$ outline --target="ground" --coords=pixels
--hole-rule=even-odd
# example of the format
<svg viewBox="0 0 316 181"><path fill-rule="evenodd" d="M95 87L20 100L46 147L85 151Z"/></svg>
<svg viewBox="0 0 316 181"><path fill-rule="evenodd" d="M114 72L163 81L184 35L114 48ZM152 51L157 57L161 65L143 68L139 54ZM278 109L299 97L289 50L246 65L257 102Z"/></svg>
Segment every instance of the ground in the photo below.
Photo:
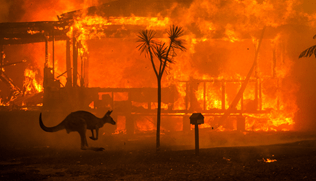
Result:
<svg viewBox="0 0 316 181"><path fill-rule="evenodd" d="M80 150L80 139L77 133L67 134L65 130L54 133L47 133L40 129L38 121L39 112L23 114L11 112L0 114L0 180L107 180L316 180L316 134L312 132L240 132L236 131L220 132L200 128L200 150L199 155L195 155L194 144L194 131L186 133L181 132L167 133L162 132L160 152L155 151L155 132L130 136L124 134L114 135L108 133L106 129L111 128L109 124L100 130L99 140L95 141L88 139L88 145L95 147L104 146L104 151ZM48 125L56 125L61 119L56 115L43 117L44 123ZM91 136L89 131L87 131L88 136ZM50 122L49 117L54 118Z"/></svg>
<svg viewBox="0 0 316 181"><path fill-rule="evenodd" d="M315 170L316 164L316 140L305 140L292 143L260 146L230 147L220 147L200 149L199 156L195 155L195 150L173 150L169 148L163 149L157 153L153 149L149 148L122 150L106 150L98 152L92 151L82 151L78 149L65 149L46 147L21 147L17 148L11 147L1 148L0 175L0 180L305 180L316 180L316 174ZM275 162L264 162L269 159Z"/></svg>

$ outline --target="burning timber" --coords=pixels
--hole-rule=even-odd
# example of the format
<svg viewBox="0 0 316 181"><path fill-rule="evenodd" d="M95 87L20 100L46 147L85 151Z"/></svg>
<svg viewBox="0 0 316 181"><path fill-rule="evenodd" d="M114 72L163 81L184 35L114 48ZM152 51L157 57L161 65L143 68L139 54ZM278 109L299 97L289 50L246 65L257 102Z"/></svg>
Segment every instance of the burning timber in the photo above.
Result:
<svg viewBox="0 0 316 181"><path fill-rule="evenodd" d="M99 11L105 12L102 8L109 10L108 6L112 3L96 8L92 6L86 10L73 11L58 16L58 21L27 22L11 23L0 23L0 32L1 56L0 67L7 65L4 60L4 51L3 47L11 45L40 43L45 45L43 50L44 56L43 81L34 83L36 78L30 74L25 75L27 79L21 88L15 84L5 72L1 70L1 81L5 83L10 92L1 99L2 109L7 110L31 110L52 112L57 111L65 111L69 112L81 109L98 114L106 110L111 109L115 111L114 120L118 120L117 129L112 133L120 133L133 134L145 131L155 131L155 123L154 119L157 107L156 88L140 86L113 86L109 84L105 85L89 86L92 82L91 76L98 76L95 70L91 69L93 62L96 62L92 49L88 49L90 41L110 41L115 40L114 42L130 39L134 40L135 34L144 29L148 28L148 24L153 23L149 27L157 30L159 36L163 37L162 29L169 24L169 17L147 17L136 13L133 17L128 13L123 18L118 15L98 14ZM241 93L238 100L231 109L230 106L244 82L248 82L243 76L197 76L185 75L189 78L174 78L162 89L162 117L172 125L162 128L167 131L190 131L189 116L194 112L201 112L206 118L205 124L201 126L205 128L215 127L219 131L229 130L248 131L256 131L260 130L269 131L291 130L294 124L293 117L294 111L284 112L285 103L280 96L282 89L282 78L277 70L280 65L284 66L284 60L278 60L276 45L269 45L271 51L268 71L267 75L262 76L259 71L259 62L253 67L254 73L249 75L249 84ZM56 72L60 65L56 59L56 49L65 51L63 70L60 74ZM217 36L214 41L218 41L223 44L232 43L233 39L226 42L220 39L221 35ZM64 42L64 47L56 47L56 42ZM229 108L229 115L224 121L220 118L226 114ZM189 38L192 45L197 42L197 38ZM104 69L102 73L106 74L106 67L99 66L98 69ZM244 37L250 42L256 42L248 36ZM266 43L276 41L265 38ZM110 74L106 79L111 79L114 74ZM243 75L249 71L245 67ZM200 44L208 40L202 39ZM273 33L266 36L273 37ZM129 53L124 55L129 58ZM64 82L60 79L64 77Z"/></svg>

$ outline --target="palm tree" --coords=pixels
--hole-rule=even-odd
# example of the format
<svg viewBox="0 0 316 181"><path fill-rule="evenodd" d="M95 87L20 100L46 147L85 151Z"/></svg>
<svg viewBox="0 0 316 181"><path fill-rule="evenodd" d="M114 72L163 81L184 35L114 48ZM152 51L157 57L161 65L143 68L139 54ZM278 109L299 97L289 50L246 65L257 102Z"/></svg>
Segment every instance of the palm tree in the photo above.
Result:
<svg viewBox="0 0 316 181"><path fill-rule="evenodd" d="M313 54L314 54L316 59L316 45L313 46L308 48L302 52L299 56L299 58L305 57L309 57ZM313 39L315 39L316 37L316 35L314 35Z"/></svg>
<svg viewBox="0 0 316 181"><path fill-rule="evenodd" d="M173 59L176 55L175 50L177 49L183 51L187 49L184 46L184 40L178 39L184 35L184 30L180 27L172 25L167 32L169 37L169 45L163 42L158 42L154 40L156 33L152 30L145 30L141 31L138 35L138 42L140 43L137 47L141 53L145 53L145 56L149 55L153 69L155 73L157 79L158 87L158 99L157 120L156 143L156 150L159 151L160 147L160 131L161 109L161 82L163 74L165 70L169 63L173 63ZM154 63L154 56L159 60L159 66Z"/></svg>

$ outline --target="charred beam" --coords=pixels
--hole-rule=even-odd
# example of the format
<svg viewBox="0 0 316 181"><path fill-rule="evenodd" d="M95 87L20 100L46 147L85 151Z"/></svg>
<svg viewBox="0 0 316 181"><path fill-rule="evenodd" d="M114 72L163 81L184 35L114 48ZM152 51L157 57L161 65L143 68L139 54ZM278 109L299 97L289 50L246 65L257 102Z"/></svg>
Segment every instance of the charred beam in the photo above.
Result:
<svg viewBox="0 0 316 181"><path fill-rule="evenodd" d="M71 39L67 38L66 43L66 59L67 75L67 83L66 85L70 87L72 86L72 74L71 70L72 70L71 64L70 49L70 40Z"/></svg>
<svg viewBox="0 0 316 181"><path fill-rule="evenodd" d="M77 40L75 36L76 32L76 30L74 30L73 35L73 42L72 40L73 46L73 87L76 87L77 85L78 68L78 44Z"/></svg>

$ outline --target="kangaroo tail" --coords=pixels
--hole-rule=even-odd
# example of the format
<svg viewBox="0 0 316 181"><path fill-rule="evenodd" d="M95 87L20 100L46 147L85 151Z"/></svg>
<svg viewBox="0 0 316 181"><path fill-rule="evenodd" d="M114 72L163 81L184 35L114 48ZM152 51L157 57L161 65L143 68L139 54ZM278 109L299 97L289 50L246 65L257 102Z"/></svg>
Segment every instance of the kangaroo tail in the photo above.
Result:
<svg viewBox="0 0 316 181"><path fill-rule="evenodd" d="M57 126L51 127L47 127L43 124L42 119L42 113L40 113L39 120L40 127L45 131L48 132L55 132L66 128L62 125L62 123L58 124Z"/></svg>

